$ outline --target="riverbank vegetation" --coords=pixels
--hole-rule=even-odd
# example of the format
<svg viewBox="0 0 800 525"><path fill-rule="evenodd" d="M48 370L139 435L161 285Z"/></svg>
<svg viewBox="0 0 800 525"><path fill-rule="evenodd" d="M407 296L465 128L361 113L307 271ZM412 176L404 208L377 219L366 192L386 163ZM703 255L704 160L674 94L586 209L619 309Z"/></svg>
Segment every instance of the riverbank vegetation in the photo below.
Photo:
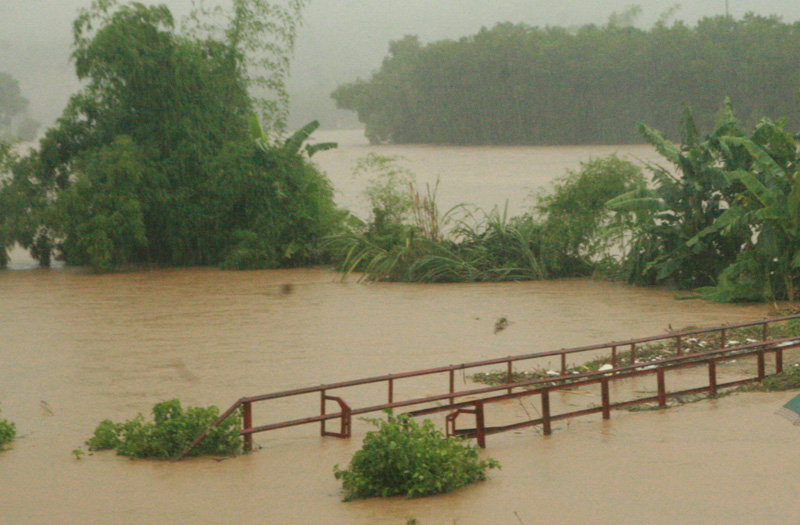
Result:
<svg viewBox="0 0 800 525"><path fill-rule="evenodd" d="M374 497L404 496L411 498L451 492L467 484L486 479L486 470L501 467L495 459L480 460L478 448L467 443L463 438L447 437L440 431L436 430L430 420L425 420L421 425L407 415L396 416L388 409L386 419L368 419L377 429L367 433L362 448L355 453L347 469L334 468L335 478L343 480L344 501Z"/></svg>
<svg viewBox="0 0 800 525"><path fill-rule="evenodd" d="M345 231L332 238L332 246L343 272L361 272L366 279L426 282L500 281L585 276L624 280L632 284L665 286L682 290L693 290L701 297L719 302L796 300L800 280L800 186L795 175L800 166L797 136L786 130L787 120L763 119L749 132L735 114L729 99L724 102L711 133L702 134L688 109L681 119L681 143L672 142L657 130L641 124L640 133L667 161L648 165L649 183L638 166L614 156L588 161L535 196L530 211L512 218L496 209L488 213L461 205L441 215L435 201L436 189L421 196L409 173L400 178L390 159L373 158L368 162L379 186L366 191L373 211L368 221L351 220Z"/></svg>
<svg viewBox="0 0 800 525"><path fill-rule="evenodd" d="M695 28L661 22L648 32L636 29L620 15L604 26L569 31L502 25L469 38L422 47L412 38L393 44L391 57L373 80L417 81L416 62L471 57L473 66L495 67L494 76L473 67L463 77L487 80L496 91L488 92L480 85L457 88L495 105L492 97L512 93L522 71L538 76L551 61L564 73L593 71L605 80L584 93L562 87L591 85L579 78L558 78L559 98L543 97L552 112L560 101L571 106L557 114L570 129L596 129L593 118L616 130L641 121L638 134L663 156L667 165L639 166L615 156L589 160L534 197L530 210L512 218L501 206L488 211L464 205L441 212L436 201L437 186L422 188L391 158L372 155L361 160L354 171L368 177L366 192L372 214L363 220L336 208L330 183L309 157L335 145L306 143L318 125L315 121L286 138L284 79L302 0L292 0L283 9L263 0L231 0L231 10L195 10L184 30L178 30L167 7L103 0L82 11L74 24L74 63L84 88L71 98L62 116L29 154L20 157L0 144L0 267L8 263L7 248L19 244L44 266L54 258L100 271L136 266L213 265L232 269L291 267L327 263L370 280L422 282L481 282L593 276L695 291L704 298L719 301L795 301L800 283L800 190L795 175L800 165L796 137L788 128L788 117L797 117L796 86L790 80L798 30L775 19L758 17L705 19ZM670 103L655 110L628 92L602 83L627 77L604 72L613 65L633 74L639 67L665 75L683 95L711 100L718 88L742 101L736 116L727 98L721 110L711 111L704 103L680 118L669 95L653 92L645 99ZM488 114L477 106L461 116L503 123L503 129L549 129L547 112L524 100L512 115ZM702 76L670 70L691 48L704 57L722 31L728 36ZM401 90L382 109L432 117L434 111ZM577 101L603 101L576 122ZM455 131L466 124L450 114L433 118ZM731 83L729 64L734 57L747 78ZM642 115L617 110L612 100L619 95ZM652 55L669 43L677 45L674 58ZM703 91L681 84L703 76ZM361 97L369 84L347 87ZM782 55L765 60L781 40ZM264 97L254 97L253 87L269 88ZM530 112L539 124L517 122ZM599 51L606 61L588 68ZM787 117L777 120L765 117L779 111ZM671 141L674 120L680 141ZM652 89L644 79L635 89Z"/></svg>
<svg viewBox="0 0 800 525"><path fill-rule="evenodd" d="M800 23L784 23L778 18L749 14L738 20L729 16L704 17L694 27L679 21L668 23L668 12L650 30L633 27L639 7L612 16L604 26L588 25L576 28L534 27L523 24L503 23L458 40L444 40L423 44L413 35L390 43L387 56L372 77L339 86L332 94L339 108L357 112L371 143L481 144L621 144L641 141L635 123L642 123L662 130L668 138L677 139L681 131L673 116L690 106L702 127L711 127L719 101L728 96L737 102L743 123L751 127L763 117L789 117L793 123L800 122L800 108L795 102L800 64Z"/></svg>
<svg viewBox="0 0 800 525"><path fill-rule="evenodd" d="M179 400L174 399L156 404L153 408L153 421L145 421L141 414L131 420L121 423L115 423L110 420L105 420L100 423L87 443L90 450L116 450L117 454L137 458L169 459L179 457L202 432L208 430L206 437L187 454L194 455L230 455L238 453L242 446L242 439L238 432L241 426L241 417L237 414L232 415L216 426L211 426L219 416L219 410L216 406L204 407L182 407Z"/></svg>
<svg viewBox="0 0 800 525"><path fill-rule="evenodd" d="M703 298L719 301L795 301L800 280L800 182L796 176L800 161L797 136L786 130L787 120L762 120L750 131L740 124L728 100L721 111L718 123L711 133L702 136L688 110L682 120L682 142L676 145L648 126L641 126L642 134L670 164L669 168L651 166L653 185L613 199L607 203L609 209L635 213L637 219L630 231L631 246L621 263L621 275L630 283L667 285L682 289L697 289Z"/></svg>
<svg viewBox="0 0 800 525"><path fill-rule="evenodd" d="M90 266L100 272L129 265L217 265L235 268L267 268L306 265L324 261L320 241L332 232L341 216L334 206L330 182L308 159L315 150L301 148L310 131L305 128L285 140L285 89L283 83L302 1L289 1L286 7L259 0L232 0L229 11L195 11L181 33L167 7L97 0L75 20L73 62L84 87L71 98L59 121L44 134L37 149L20 159L9 159L0 191L0 264L6 261L6 249L17 242L45 266L56 256L69 264ZM257 88L267 95L260 99L250 94ZM257 112L265 129L252 118Z"/></svg>
<svg viewBox="0 0 800 525"><path fill-rule="evenodd" d="M615 156L591 160L555 183L550 192L539 194L531 212L514 218L496 208L489 213L465 205L440 213L436 200L436 187L421 193L413 181L413 175L402 170L392 158L373 155L363 160L357 169L367 171L373 178L365 193L373 211L366 222L352 216L345 231L331 238L330 246L344 273L361 272L366 279L423 282L480 282L540 279L589 275L612 259L612 252L625 244L621 235L633 215L623 212L610 212L604 203L617 195L630 193L646 183L640 168Z"/></svg>

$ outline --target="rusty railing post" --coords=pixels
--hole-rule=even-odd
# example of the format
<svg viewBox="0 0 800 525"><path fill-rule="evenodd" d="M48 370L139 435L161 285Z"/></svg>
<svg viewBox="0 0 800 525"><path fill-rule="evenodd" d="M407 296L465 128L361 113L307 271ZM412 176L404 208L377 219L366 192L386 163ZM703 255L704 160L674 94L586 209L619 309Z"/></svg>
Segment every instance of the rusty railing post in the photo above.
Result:
<svg viewBox="0 0 800 525"><path fill-rule="evenodd" d="M716 365L716 361L711 359L708 363L709 385L709 392L711 396L717 396L717 386Z"/></svg>
<svg viewBox="0 0 800 525"><path fill-rule="evenodd" d="M389 379L388 380L388 402L389 404L393 403L393 379L391 378Z"/></svg>
<svg viewBox="0 0 800 525"><path fill-rule="evenodd" d="M475 405L476 429L476 435L477 443L480 448L486 448L485 431L484 408L484 403L480 402L476 402Z"/></svg>
<svg viewBox="0 0 800 525"><path fill-rule="evenodd" d="M666 392L665 385L664 368L658 368L657 371L658 395L658 403L660 408L664 408L666 405Z"/></svg>
<svg viewBox="0 0 800 525"><path fill-rule="evenodd" d="M762 326L762 341L767 341L768 337L768 322L765 321Z"/></svg>
<svg viewBox="0 0 800 525"><path fill-rule="evenodd" d="M632 365L636 363L636 344L632 342L630 353L631 351L630 360L630 364Z"/></svg>
<svg viewBox="0 0 800 525"><path fill-rule="evenodd" d="M454 371L452 368L449 372L449 393L452 394L454 393L454 384L455 382ZM449 404L454 404L454 398L450 397Z"/></svg>
<svg viewBox="0 0 800 525"><path fill-rule="evenodd" d="M616 345L612 345L612 353L611 360L612 368L616 368L617 366L617 347Z"/></svg>
<svg viewBox="0 0 800 525"><path fill-rule="evenodd" d="M542 416L543 431L544 435L550 435L552 432L551 428L550 413L549 389L545 388L541 390Z"/></svg>
<svg viewBox="0 0 800 525"><path fill-rule="evenodd" d="M507 384L511 384L514 382L513 379L513 363L509 357L509 359L507 363ZM512 388L508 388L507 392L510 394L512 393Z"/></svg>
<svg viewBox="0 0 800 525"><path fill-rule="evenodd" d="M757 355L758 371L758 380L761 381L765 378L765 359L763 346L759 351Z"/></svg>
<svg viewBox="0 0 800 525"><path fill-rule="evenodd" d="M603 419L610 419L610 403L609 384L607 378L603 377L601 380L601 388L602 410L602 415Z"/></svg>
<svg viewBox="0 0 800 525"><path fill-rule="evenodd" d="M775 352L775 373L778 374L783 371L783 349L780 347L776 347Z"/></svg>
<svg viewBox="0 0 800 525"><path fill-rule="evenodd" d="M561 375L566 375L567 371L566 354L567 353L562 353L561 356Z"/></svg>
<svg viewBox="0 0 800 525"><path fill-rule="evenodd" d="M320 415L322 416L326 415L326 392L324 389L320 391L321 396L320 403L321 401L320 411ZM321 424L320 435L322 436L326 436L326 420L323 419L320 423Z"/></svg>
<svg viewBox="0 0 800 525"><path fill-rule="evenodd" d="M721 330L720 341L720 349L725 348L727 339L726 334L726 328L722 328Z"/></svg>
<svg viewBox="0 0 800 525"><path fill-rule="evenodd" d="M252 409L250 401L246 401L242 404L243 412L242 410L243 418L243 430L248 430L252 429ZM244 442L243 449L247 452L252 451L253 441L252 433L247 432L244 436Z"/></svg>

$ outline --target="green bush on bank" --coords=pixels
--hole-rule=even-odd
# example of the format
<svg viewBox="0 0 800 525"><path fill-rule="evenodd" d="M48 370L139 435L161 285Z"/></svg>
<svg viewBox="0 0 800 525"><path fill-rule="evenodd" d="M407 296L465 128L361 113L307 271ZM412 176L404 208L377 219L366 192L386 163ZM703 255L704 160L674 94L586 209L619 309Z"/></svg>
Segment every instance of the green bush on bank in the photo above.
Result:
<svg viewBox="0 0 800 525"><path fill-rule="evenodd" d="M387 420L373 419L369 421L379 429L369 432L365 438L363 447L353 456L348 469L340 470L337 464L334 468L335 478L343 480L344 501L373 497L386 497L402 495L410 498L451 492L469 483L486 480L486 470L501 467L495 459L480 460L477 447L469 445L461 438L447 438L435 428L430 420L425 420L421 425L406 415L394 416L391 410L387 410Z"/></svg>
<svg viewBox="0 0 800 525"><path fill-rule="evenodd" d="M219 410L216 406L182 408L179 400L174 399L156 404L153 408L154 421L146 422L141 414L123 423L115 423L110 420L103 420L94 431L94 436L87 441L90 450L116 450L118 454L136 458L168 459L177 457L187 449L189 445L219 417ZM203 440L192 449L188 455L228 455L235 454L241 449L242 441L239 431L241 420L239 414L234 414L209 431Z"/></svg>

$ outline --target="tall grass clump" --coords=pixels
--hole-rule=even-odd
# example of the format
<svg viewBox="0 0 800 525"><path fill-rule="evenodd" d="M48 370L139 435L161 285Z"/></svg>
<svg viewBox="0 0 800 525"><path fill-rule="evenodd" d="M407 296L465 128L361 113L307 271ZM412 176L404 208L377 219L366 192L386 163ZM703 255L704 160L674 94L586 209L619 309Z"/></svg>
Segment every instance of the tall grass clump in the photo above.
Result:
<svg viewBox="0 0 800 525"><path fill-rule="evenodd" d="M394 416L391 410L387 410L387 420L373 419L369 420L378 430L368 432L362 448L354 454L348 469L340 470L337 464L334 468L335 477L342 480L345 493L345 501L374 497L406 496L410 498L451 492L469 483L486 480L486 470L501 467L494 459L480 460L477 447L468 445L462 438L447 438L440 431L436 430L430 420L425 420L421 425L406 415Z"/></svg>
<svg viewBox="0 0 800 525"><path fill-rule="evenodd" d="M554 184L550 191L536 194L534 207L523 215L510 217L506 209L495 208L489 212L462 204L441 215L436 202L437 185L422 194L415 184L413 174L398 165L398 158L370 155L357 164L355 173L372 177L364 191L372 211L366 222L352 215L345 230L332 238L330 243L341 271L361 273L368 280L427 282L493 282L591 275L597 273L612 274L624 249L626 228L631 219L627 211L613 212L605 208L605 202L622 193L631 191L645 183L638 167L615 156L589 161Z"/></svg>
<svg viewBox="0 0 800 525"><path fill-rule="evenodd" d="M94 436L87 441L90 450L116 450L117 454L137 458L169 459L177 457L204 431L219 417L219 410L216 406L182 408L179 400L175 399L156 404L153 408L154 421L145 421L141 414L123 423L115 423L110 420L103 420L94 431ZM242 441L239 431L241 421L238 415L234 414L219 425L209 430L205 438L190 451L189 455L229 455L237 453L241 449Z"/></svg>

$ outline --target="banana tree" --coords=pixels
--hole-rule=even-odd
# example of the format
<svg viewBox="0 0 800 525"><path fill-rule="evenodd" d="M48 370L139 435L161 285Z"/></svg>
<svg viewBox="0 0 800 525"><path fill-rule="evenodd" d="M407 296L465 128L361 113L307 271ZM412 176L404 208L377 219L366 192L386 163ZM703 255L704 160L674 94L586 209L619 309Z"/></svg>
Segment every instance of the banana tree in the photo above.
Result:
<svg viewBox="0 0 800 525"><path fill-rule="evenodd" d="M728 104L722 122L714 132L701 139L690 113L686 111L682 120L683 139L680 145L674 143L652 128L642 125L640 131L644 137L672 166L666 167L652 163L648 167L652 175L652 186L626 193L608 202L607 206L615 211L635 214L630 248L623 261L623 269L629 282L640 284L669 284L683 289L714 284L719 273L734 260L741 244L742 230L725 236L707 229L730 205L736 194L736 189L724 172L741 159L737 151L723 151L720 147L720 136L735 136L741 134ZM698 233L705 230L708 234L698 239Z"/></svg>
<svg viewBox="0 0 800 525"><path fill-rule="evenodd" d="M751 234L736 260L724 270L716 287L704 289L704 296L719 300L773 300L785 298L791 301L795 299L800 278L800 179L798 175L799 160L795 137L783 129L785 122L764 121L758 127L752 138L724 137L720 142L724 149L746 151L750 159L750 169L737 169L725 174L730 181L740 183L744 189L730 207L713 224L699 233L690 243L702 242L703 237L713 234L727 234L734 229L747 228Z"/></svg>
<svg viewBox="0 0 800 525"><path fill-rule="evenodd" d="M337 142L325 142L314 144L305 143L321 124L315 120L303 126L290 136L278 149L290 154L298 154L304 148L308 156L311 157L317 152L333 149L338 147ZM261 126L259 119L256 115L251 115L250 120L250 130L251 136L258 148L265 152L275 149L271 144L270 138Z"/></svg>

